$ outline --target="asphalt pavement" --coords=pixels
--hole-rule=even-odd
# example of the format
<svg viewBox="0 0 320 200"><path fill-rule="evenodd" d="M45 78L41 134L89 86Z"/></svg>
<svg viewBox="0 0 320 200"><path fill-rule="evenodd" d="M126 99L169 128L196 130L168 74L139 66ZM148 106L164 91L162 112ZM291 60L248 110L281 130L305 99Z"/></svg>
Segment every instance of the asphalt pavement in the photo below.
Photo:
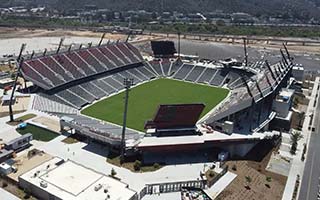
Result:
<svg viewBox="0 0 320 200"><path fill-rule="evenodd" d="M320 132L320 116L319 118L320 111L319 102L315 113L315 119L314 123L315 127L315 131L311 134L308 153L306 158L306 162L302 179L300 191L299 196L299 200L320 200L320 198L318 198L320 187ZM319 101L320 97L319 99L318 97L318 103Z"/></svg>

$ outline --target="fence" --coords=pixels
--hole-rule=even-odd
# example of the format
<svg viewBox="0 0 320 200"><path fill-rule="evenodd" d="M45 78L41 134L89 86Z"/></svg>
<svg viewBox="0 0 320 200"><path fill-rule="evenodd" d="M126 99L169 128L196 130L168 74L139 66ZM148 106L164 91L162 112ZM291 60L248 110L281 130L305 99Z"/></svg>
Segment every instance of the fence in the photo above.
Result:
<svg viewBox="0 0 320 200"><path fill-rule="evenodd" d="M204 189L206 186L206 180L197 180L199 181L194 181L176 182L168 183L152 184L148 184L146 187L146 194L162 193L177 192L181 191L182 189L182 187L192 187Z"/></svg>

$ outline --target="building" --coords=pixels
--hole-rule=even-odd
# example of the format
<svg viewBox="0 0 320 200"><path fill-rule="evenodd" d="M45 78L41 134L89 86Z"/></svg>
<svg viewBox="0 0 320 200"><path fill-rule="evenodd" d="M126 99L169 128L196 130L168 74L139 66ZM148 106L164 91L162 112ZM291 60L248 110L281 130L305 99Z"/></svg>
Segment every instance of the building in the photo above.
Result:
<svg viewBox="0 0 320 200"><path fill-rule="evenodd" d="M292 76L294 77L296 81L298 81L302 82L304 78L304 67L301 65L296 65L294 66L293 67L292 72Z"/></svg>
<svg viewBox="0 0 320 200"><path fill-rule="evenodd" d="M4 78L0 80L0 88L4 89L6 86L12 86L14 82L15 81L10 78Z"/></svg>
<svg viewBox="0 0 320 200"><path fill-rule="evenodd" d="M114 199L129 200L137 199L137 195L135 191L129 189L127 185L115 179L100 173L69 160L66 161L60 158L56 157L46 162L24 174L19 177L19 185L25 190L32 193L36 197L43 200L87 200L91 199L98 200Z"/></svg>
<svg viewBox="0 0 320 200"><path fill-rule="evenodd" d="M278 114L275 116L285 118L289 115L292 104L293 97L294 93L294 90L283 88L279 93L276 98L273 102L273 110Z"/></svg>
<svg viewBox="0 0 320 200"><path fill-rule="evenodd" d="M294 90L283 88L276 97L273 102L272 109L277 113L275 118L272 124L274 128L279 129L289 130L290 128L291 120L293 112L291 110L292 105L293 101Z"/></svg>
<svg viewBox="0 0 320 200"><path fill-rule="evenodd" d="M24 149L28 147L33 138L33 135L30 133L28 133L21 136L6 143L5 144L5 148L8 150L19 151Z"/></svg>

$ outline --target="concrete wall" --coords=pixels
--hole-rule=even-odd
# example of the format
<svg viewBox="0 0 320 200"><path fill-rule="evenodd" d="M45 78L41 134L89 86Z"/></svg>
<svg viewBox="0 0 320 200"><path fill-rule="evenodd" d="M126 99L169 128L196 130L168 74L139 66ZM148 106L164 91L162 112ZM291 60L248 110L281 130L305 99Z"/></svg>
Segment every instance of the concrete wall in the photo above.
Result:
<svg viewBox="0 0 320 200"><path fill-rule="evenodd" d="M222 148L225 150L229 152L229 156L231 156L231 157L236 155L242 157L246 155L258 142L259 141L254 141L256 142L253 142L245 144L244 143L238 144L231 144L224 147Z"/></svg>
<svg viewBox="0 0 320 200"><path fill-rule="evenodd" d="M49 194L48 192L37 186L32 184L25 180L19 177L19 186L37 198L43 200L63 200L59 198L54 196L54 195Z"/></svg>

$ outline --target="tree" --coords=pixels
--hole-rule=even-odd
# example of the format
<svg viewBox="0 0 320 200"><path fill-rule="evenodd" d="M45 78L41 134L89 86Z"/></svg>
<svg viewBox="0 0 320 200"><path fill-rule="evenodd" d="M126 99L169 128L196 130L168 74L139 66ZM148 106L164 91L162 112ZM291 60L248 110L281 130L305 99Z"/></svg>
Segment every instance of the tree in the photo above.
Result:
<svg viewBox="0 0 320 200"><path fill-rule="evenodd" d="M217 26L225 26L226 25L224 20L217 20L216 23Z"/></svg>
<svg viewBox="0 0 320 200"><path fill-rule="evenodd" d="M249 176L245 176L246 186L245 186L248 190L252 189L250 187L250 183L252 182L252 178Z"/></svg>
<svg viewBox="0 0 320 200"><path fill-rule="evenodd" d="M134 164L134 166L133 166L135 171L139 171L141 168L141 161L137 160L136 160Z"/></svg>
<svg viewBox="0 0 320 200"><path fill-rule="evenodd" d="M303 138L302 134L300 133L302 132L297 131L293 131L291 134L290 138L291 140L291 145L290 152L292 155L296 154L297 147L298 143L299 140Z"/></svg>
<svg viewBox="0 0 320 200"><path fill-rule="evenodd" d="M273 181L272 180L272 179L269 175L267 178L266 176L266 181L269 182Z"/></svg>
<svg viewBox="0 0 320 200"><path fill-rule="evenodd" d="M157 163L154 163L153 165L154 169L159 169L160 167L161 166Z"/></svg>

